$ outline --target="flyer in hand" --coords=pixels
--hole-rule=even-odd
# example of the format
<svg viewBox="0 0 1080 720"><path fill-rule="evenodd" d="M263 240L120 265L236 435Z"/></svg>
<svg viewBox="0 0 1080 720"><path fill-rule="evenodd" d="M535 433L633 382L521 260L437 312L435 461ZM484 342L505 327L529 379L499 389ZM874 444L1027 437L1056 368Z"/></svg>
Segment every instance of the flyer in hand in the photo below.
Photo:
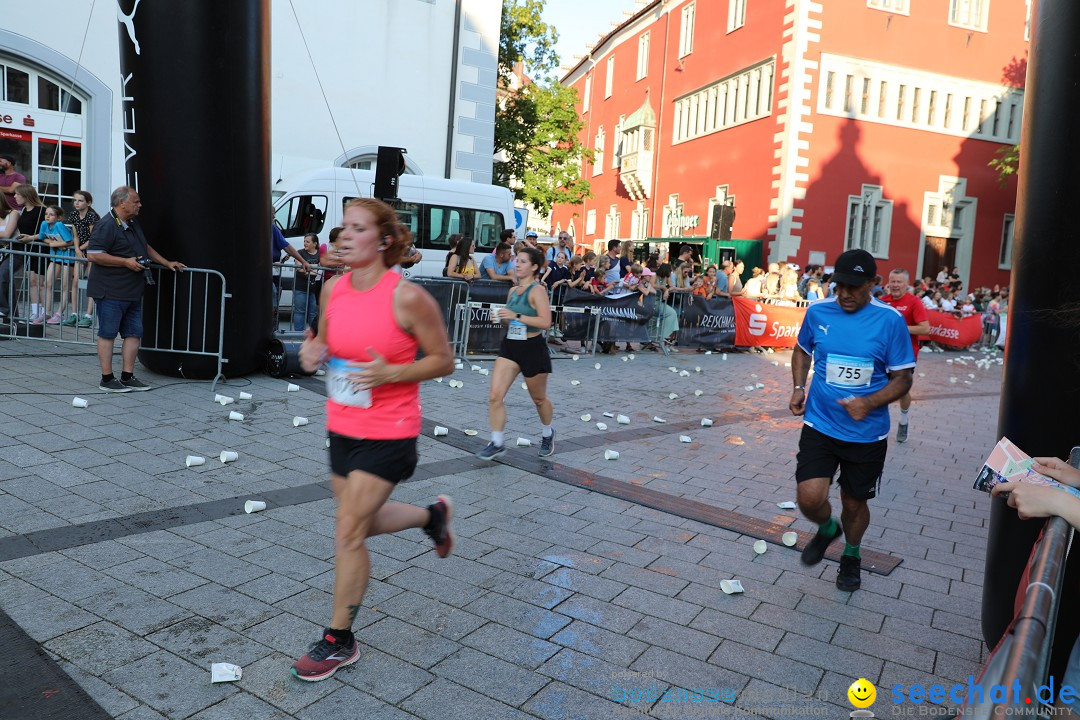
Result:
<svg viewBox="0 0 1080 720"><path fill-rule="evenodd" d="M974 489L990 492L997 484L1007 482L1020 482L1058 487L1080 498L1080 492L1032 469L1033 460L1007 438L1002 438L996 445L985 462L973 485Z"/></svg>

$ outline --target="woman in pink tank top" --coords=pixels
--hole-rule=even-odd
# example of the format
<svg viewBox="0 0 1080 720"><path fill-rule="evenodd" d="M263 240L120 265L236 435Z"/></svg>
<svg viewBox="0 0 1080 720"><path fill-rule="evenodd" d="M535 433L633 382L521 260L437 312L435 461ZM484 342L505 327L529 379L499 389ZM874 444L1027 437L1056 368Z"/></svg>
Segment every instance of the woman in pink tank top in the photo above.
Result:
<svg viewBox="0 0 1080 720"><path fill-rule="evenodd" d="M326 363L327 409L332 488L338 501L333 609L330 621L322 636L292 667L292 674L305 682L323 680L359 658L359 649L351 629L369 582L370 566L366 537L420 527L432 538L438 555L445 558L453 550L452 503L443 495L425 508L388 501L396 483L411 476L417 464L417 438L420 428L419 382L452 373L453 358L439 306L426 291L390 271L411 243L411 236L390 206L374 199L355 199L345 209L344 226L337 239L337 256L352 271L328 280L321 291L318 336L308 331L300 352L301 364L309 373ZM424 357L416 361L418 348Z"/></svg>

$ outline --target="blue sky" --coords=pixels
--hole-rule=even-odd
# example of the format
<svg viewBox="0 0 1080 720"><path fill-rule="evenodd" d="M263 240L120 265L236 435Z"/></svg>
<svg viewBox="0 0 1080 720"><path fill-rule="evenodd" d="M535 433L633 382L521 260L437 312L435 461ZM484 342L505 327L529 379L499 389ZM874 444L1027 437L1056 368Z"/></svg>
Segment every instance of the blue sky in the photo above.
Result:
<svg viewBox="0 0 1080 720"><path fill-rule="evenodd" d="M624 12L639 7L635 0L546 0L543 16L545 21L556 28L559 34L559 41L556 48L564 67L572 66L574 55L584 55L589 47L597 40L599 35L605 34L612 29L611 23L625 19Z"/></svg>

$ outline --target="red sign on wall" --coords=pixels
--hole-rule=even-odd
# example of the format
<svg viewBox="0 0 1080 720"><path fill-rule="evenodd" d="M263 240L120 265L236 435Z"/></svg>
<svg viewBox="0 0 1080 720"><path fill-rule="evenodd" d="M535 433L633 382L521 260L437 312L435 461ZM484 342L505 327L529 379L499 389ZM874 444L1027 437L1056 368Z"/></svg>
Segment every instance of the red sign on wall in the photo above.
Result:
<svg viewBox="0 0 1080 720"><path fill-rule="evenodd" d="M31 133L15 130L11 130L4 128L0 128L0 138L17 140L29 142L32 138Z"/></svg>

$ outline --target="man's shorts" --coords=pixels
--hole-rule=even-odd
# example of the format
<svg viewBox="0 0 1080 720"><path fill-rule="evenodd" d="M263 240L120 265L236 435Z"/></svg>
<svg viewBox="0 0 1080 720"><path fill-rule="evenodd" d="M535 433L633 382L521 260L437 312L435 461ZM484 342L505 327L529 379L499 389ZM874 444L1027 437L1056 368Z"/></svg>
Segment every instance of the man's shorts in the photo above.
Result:
<svg viewBox="0 0 1080 720"><path fill-rule="evenodd" d="M98 318L98 337L107 340L114 340L118 334L124 338L132 337L141 338L143 334L142 317L142 300L120 300L104 298L96 300L95 305Z"/></svg>
<svg viewBox="0 0 1080 720"><path fill-rule="evenodd" d="M876 496L883 470L887 449L887 439L866 443L859 443L834 439L804 424L800 438L797 459L796 479L798 483L815 478L826 477L832 480L839 466L840 472L839 485L846 495L856 500L868 500Z"/></svg>
<svg viewBox="0 0 1080 720"><path fill-rule="evenodd" d="M418 463L417 438L382 440L358 439L330 432L330 462L332 473L345 478L351 472L357 470L374 475L395 484L412 476Z"/></svg>

